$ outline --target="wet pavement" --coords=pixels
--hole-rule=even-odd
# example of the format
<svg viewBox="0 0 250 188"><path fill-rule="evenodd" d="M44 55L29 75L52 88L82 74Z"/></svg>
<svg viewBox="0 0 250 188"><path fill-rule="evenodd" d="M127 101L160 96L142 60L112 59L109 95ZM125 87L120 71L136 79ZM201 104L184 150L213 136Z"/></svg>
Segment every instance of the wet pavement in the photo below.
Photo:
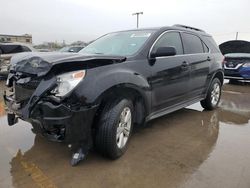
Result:
<svg viewBox="0 0 250 188"><path fill-rule="evenodd" d="M146 128L137 129L132 137L128 150L124 156L118 160L112 161L103 158L94 152L91 152L86 161L75 167L70 167L69 162L71 152L65 145L57 143L50 142L39 136L35 136L31 131L31 127L28 123L21 121L15 126L8 128L4 109L4 105L1 96L0 103L0 187L98 187L108 188L113 187L170 187L193 188L219 188L224 187L231 188L250 188L250 125L249 121L250 117L250 84L245 84L231 85L225 84L223 90L222 98L220 108L214 111L204 111L199 104L195 104L189 107L170 114L150 122ZM0 82L0 95L2 95L4 82Z"/></svg>

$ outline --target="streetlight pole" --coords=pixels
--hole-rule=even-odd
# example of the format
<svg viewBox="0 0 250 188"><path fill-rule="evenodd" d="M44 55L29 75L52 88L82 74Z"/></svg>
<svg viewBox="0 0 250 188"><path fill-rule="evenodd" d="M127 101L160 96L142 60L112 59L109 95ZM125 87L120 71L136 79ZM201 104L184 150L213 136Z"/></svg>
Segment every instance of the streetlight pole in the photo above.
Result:
<svg viewBox="0 0 250 188"><path fill-rule="evenodd" d="M144 13L142 12L135 12L137 13L133 13L132 16L136 15L137 17L137 29L139 26L139 15Z"/></svg>

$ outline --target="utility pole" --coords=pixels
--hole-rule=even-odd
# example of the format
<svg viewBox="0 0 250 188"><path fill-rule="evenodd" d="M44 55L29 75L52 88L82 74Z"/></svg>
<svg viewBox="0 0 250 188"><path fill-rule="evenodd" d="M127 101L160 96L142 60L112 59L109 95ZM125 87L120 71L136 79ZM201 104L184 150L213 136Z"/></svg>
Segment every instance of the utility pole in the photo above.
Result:
<svg viewBox="0 0 250 188"><path fill-rule="evenodd" d="M137 28L139 28L139 15L144 13L142 12L135 12L137 13L133 13L132 16L136 15L137 17Z"/></svg>
<svg viewBox="0 0 250 188"><path fill-rule="evenodd" d="M236 32L236 40L238 40L238 32Z"/></svg>

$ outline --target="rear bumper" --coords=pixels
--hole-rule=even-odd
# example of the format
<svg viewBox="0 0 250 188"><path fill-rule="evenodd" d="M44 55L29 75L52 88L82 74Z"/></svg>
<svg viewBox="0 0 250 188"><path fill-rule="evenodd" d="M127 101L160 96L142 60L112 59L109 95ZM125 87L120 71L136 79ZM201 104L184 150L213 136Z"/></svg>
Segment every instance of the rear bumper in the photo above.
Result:
<svg viewBox="0 0 250 188"><path fill-rule="evenodd" d="M8 116L12 116L12 120L14 114L16 118L22 119L31 123L33 127L33 131L36 133L40 133L48 139L52 141L63 142L70 144L84 145L89 148L92 146L92 132L91 126L98 106L85 107L79 106L76 108L72 108L66 104L57 104L51 101L39 101L30 112L30 118L26 119L22 117L22 111L17 109L20 107L19 104L16 104L15 101L5 95L4 97L6 106L7 104L9 112Z"/></svg>

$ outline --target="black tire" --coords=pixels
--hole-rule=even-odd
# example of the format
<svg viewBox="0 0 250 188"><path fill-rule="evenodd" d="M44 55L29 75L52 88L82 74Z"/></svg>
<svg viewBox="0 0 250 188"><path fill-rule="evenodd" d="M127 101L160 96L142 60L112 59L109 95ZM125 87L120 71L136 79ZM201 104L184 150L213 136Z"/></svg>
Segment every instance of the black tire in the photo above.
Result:
<svg viewBox="0 0 250 188"><path fill-rule="evenodd" d="M206 98L200 102L201 106L205 109L208 110L212 110L216 108L217 108L218 105L221 97L221 83L219 79L218 78L214 78L208 90ZM219 96L217 101L216 104L212 102L212 93L214 88L218 83L219 89Z"/></svg>
<svg viewBox="0 0 250 188"><path fill-rule="evenodd" d="M95 147L97 151L103 155L112 159L114 159L118 158L124 154L127 148L128 142L132 132L133 128L133 113L134 111L133 104L130 100L126 99L118 99L114 101L106 104L103 109L97 125L97 127L95 135ZM117 139L117 131L120 121L121 114L124 110L129 108L130 109L131 115L131 123L129 135L127 139L126 143L123 147L119 148L117 141L121 138Z"/></svg>

